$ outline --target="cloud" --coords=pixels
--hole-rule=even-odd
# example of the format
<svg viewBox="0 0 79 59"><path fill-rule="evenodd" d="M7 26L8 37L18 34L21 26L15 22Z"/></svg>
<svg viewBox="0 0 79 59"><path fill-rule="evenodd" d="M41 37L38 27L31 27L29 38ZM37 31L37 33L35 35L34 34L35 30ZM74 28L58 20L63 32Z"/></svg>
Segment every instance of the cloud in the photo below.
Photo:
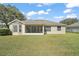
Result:
<svg viewBox="0 0 79 59"><path fill-rule="evenodd" d="M31 11L26 14L28 16L37 15L35 14L40 15L45 14L49 14L49 11L51 11L51 9L47 9L46 11L42 10L36 11Z"/></svg>
<svg viewBox="0 0 79 59"><path fill-rule="evenodd" d="M31 17L29 16L27 16L27 19L31 19Z"/></svg>
<svg viewBox="0 0 79 59"><path fill-rule="evenodd" d="M53 4L55 3L39 3L35 6L39 7L48 6Z"/></svg>
<svg viewBox="0 0 79 59"><path fill-rule="evenodd" d="M72 9L68 9L64 10L64 13L71 13L72 11Z"/></svg>
<svg viewBox="0 0 79 59"><path fill-rule="evenodd" d="M68 14L65 16L55 16L54 19L60 19L71 18L77 18L77 15L75 14Z"/></svg>
<svg viewBox="0 0 79 59"><path fill-rule="evenodd" d="M77 15L75 14L68 14L65 16L56 16L52 18L57 22L58 22L64 19L69 18L77 18Z"/></svg>
<svg viewBox="0 0 79 59"><path fill-rule="evenodd" d="M64 18L64 16L55 16L54 18L60 19Z"/></svg>
<svg viewBox="0 0 79 59"><path fill-rule="evenodd" d="M53 18L58 19L70 18L77 18L77 15L75 14L68 14L65 16L56 16Z"/></svg>
<svg viewBox="0 0 79 59"><path fill-rule="evenodd" d="M75 14L69 14L65 17L68 18L77 18L77 15Z"/></svg>
<svg viewBox="0 0 79 59"><path fill-rule="evenodd" d="M52 10L50 9L45 10L48 11L48 12Z"/></svg>
<svg viewBox="0 0 79 59"><path fill-rule="evenodd" d="M37 12L33 11L31 11L27 13L27 16L31 16L37 14Z"/></svg>
<svg viewBox="0 0 79 59"><path fill-rule="evenodd" d="M42 7L42 5L40 4L38 4L37 7Z"/></svg>
<svg viewBox="0 0 79 59"><path fill-rule="evenodd" d="M79 3L69 3L65 5L67 6L65 7L70 8L79 7Z"/></svg>
<svg viewBox="0 0 79 59"><path fill-rule="evenodd" d="M54 16L53 18L54 20L52 21L59 22L64 19L64 16Z"/></svg>
<svg viewBox="0 0 79 59"><path fill-rule="evenodd" d="M43 10L41 10L36 13L39 15L44 14L48 14L48 12Z"/></svg>

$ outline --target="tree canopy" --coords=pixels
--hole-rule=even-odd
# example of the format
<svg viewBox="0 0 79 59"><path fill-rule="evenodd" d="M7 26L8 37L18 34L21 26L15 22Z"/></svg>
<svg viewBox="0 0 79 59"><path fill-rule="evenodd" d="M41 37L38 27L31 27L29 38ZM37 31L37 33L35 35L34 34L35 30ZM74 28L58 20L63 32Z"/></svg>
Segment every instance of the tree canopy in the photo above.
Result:
<svg viewBox="0 0 79 59"><path fill-rule="evenodd" d="M0 4L0 19L4 24L5 22L6 27L9 28L8 22L9 23L11 21L16 19L21 20L26 20L26 17L19 11L20 10L15 7L16 6L6 5Z"/></svg>
<svg viewBox="0 0 79 59"><path fill-rule="evenodd" d="M78 22L78 19L76 18L67 18L59 22L65 24L70 25L76 22Z"/></svg>

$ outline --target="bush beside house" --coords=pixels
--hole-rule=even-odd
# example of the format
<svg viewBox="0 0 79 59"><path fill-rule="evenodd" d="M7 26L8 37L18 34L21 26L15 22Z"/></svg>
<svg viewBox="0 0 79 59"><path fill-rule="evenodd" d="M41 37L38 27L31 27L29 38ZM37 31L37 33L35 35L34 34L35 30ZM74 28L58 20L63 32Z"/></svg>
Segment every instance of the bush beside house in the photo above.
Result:
<svg viewBox="0 0 79 59"><path fill-rule="evenodd" d="M6 29L0 29L0 35L3 36L8 35L12 35L12 32L8 29L4 28Z"/></svg>

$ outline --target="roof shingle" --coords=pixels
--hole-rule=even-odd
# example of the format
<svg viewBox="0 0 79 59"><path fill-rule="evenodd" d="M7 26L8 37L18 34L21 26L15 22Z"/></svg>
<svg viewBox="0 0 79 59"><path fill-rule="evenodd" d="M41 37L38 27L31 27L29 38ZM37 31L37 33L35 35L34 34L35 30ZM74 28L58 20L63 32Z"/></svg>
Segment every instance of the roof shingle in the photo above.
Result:
<svg viewBox="0 0 79 59"><path fill-rule="evenodd" d="M59 26L57 25L61 26L65 26L65 24L62 24L50 21L46 20L28 20L24 21L20 21L23 23L29 25L37 25L35 24L40 25L48 25L51 26L49 25L57 26L55 25Z"/></svg>
<svg viewBox="0 0 79 59"><path fill-rule="evenodd" d="M12 21L7 24L10 24L16 21L17 21L27 25L41 25L54 26L67 26L64 24L58 23L46 20L31 20L21 21L17 19L16 19Z"/></svg>

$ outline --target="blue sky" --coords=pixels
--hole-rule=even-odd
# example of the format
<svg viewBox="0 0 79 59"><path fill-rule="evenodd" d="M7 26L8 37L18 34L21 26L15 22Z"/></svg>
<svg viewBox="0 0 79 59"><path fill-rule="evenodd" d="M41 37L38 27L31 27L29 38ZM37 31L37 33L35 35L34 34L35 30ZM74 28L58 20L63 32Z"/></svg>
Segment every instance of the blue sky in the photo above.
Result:
<svg viewBox="0 0 79 59"><path fill-rule="evenodd" d="M36 20L37 18L37 20L40 19L48 20L58 22L66 18L79 18L78 15L79 17L79 4L73 3L75 4L69 3L12 3L14 4L10 3L9 4L14 6L18 8L28 19Z"/></svg>

